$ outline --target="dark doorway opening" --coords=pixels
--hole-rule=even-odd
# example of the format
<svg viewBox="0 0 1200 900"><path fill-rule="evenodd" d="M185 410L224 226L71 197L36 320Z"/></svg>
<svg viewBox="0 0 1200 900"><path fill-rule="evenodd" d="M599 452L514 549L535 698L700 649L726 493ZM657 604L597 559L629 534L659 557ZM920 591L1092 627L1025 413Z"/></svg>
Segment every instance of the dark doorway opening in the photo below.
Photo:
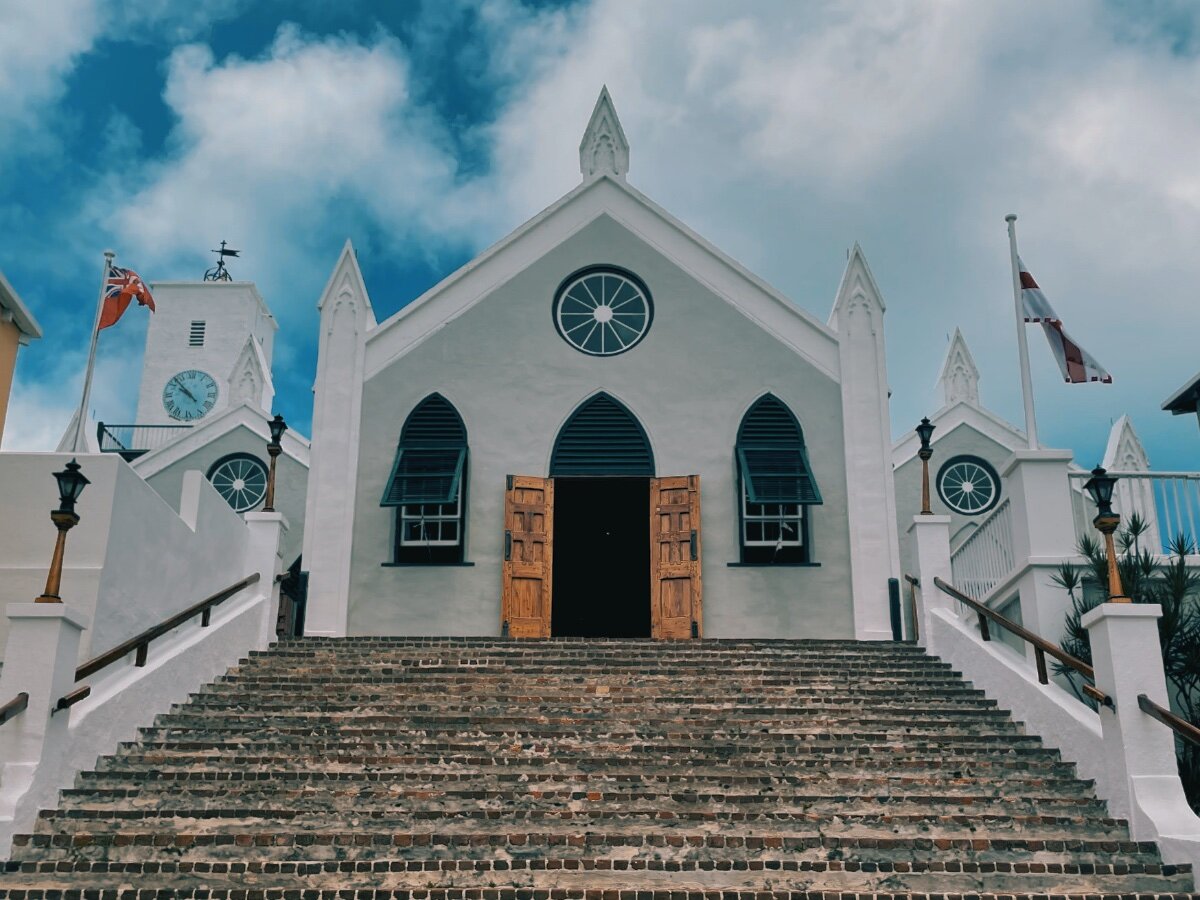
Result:
<svg viewBox="0 0 1200 900"><path fill-rule="evenodd" d="M554 478L554 524L552 636L649 637L651 633L650 610L649 483L647 478Z"/></svg>

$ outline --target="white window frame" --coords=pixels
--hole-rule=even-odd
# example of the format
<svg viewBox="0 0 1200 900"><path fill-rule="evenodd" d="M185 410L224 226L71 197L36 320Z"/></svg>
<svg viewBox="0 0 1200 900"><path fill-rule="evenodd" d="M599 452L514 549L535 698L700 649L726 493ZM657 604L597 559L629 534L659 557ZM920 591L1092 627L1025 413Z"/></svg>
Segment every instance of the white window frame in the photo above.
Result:
<svg viewBox="0 0 1200 900"><path fill-rule="evenodd" d="M743 479L742 488L742 501L741 532L742 545L746 547L785 547L789 546L802 547L804 542L805 504L768 503L750 503L748 487ZM795 539L779 539L769 540L765 538L757 540L750 539L748 525L754 523L780 523L782 533L784 524L790 523L795 532ZM767 508L772 507L778 510L774 515L763 512L752 512L751 507ZM796 512L786 515L782 514L782 508L792 508Z"/></svg>
<svg viewBox="0 0 1200 900"><path fill-rule="evenodd" d="M436 503L404 504L399 506L400 534L400 547L452 547L461 545L463 536L462 515L462 480L460 480L454 502L454 513L441 512L442 508L450 504ZM425 526L437 522L439 536L441 532L441 523L454 521L457 525L456 533L457 537L453 540L431 540L427 537L416 539L408 539L408 525L413 522L421 523L421 533L425 535Z"/></svg>

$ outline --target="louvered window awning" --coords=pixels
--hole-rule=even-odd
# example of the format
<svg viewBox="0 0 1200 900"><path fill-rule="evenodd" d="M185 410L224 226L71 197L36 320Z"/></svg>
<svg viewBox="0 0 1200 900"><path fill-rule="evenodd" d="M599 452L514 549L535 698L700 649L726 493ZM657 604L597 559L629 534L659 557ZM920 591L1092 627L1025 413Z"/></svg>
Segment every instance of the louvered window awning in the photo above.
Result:
<svg viewBox="0 0 1200 900"><path fill-rule="evenodd" d="M801 447L741 447L737 450L743 481L746 487L748 500L753 503L816 505L823 503L819 489L812 474L805 448Z"/></svg>
<svg viewBox="0 0 1200 900"><path fill-rule="evenodd" d="M756 402L743 419L739 430L736 450L742 478L749 502L761 504L784 504L817 505L823 501L811 468L799 424L784 403L772 395L766 395Z"/></svg>
<svg viewBox="0 0 1200 900"><path fill-rule="evenodd" d="M400 446L381 503L383 507L431 503L455 503L458 497L466 456L466 447L418 448L408 448Z"/></svg>

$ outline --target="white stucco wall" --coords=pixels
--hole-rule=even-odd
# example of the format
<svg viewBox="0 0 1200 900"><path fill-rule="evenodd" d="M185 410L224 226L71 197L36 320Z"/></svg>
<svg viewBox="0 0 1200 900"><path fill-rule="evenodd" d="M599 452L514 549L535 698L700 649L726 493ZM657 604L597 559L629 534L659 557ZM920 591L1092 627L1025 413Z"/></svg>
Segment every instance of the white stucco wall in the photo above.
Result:
<svg viewBox="0 0 1200 900"><path fill-rule="evenodd" d="M268 367L272 359L274 335L278 327L252 282L160 282L151 284L157 306L148 326L136 418L138 424L180 424L166 413L162 401L162 391L167 381L178 372L193 368L208 372L218 383L218 397L209 417L229 407L231 396L229 378L249 336L259 340ZM189 347L189 333L192 320L203 320L207 324L203 347Z"/></svg>
<svg viewBox="0 0 1200 900"><path fill-rule="evenodd" d="M972 526L981 522L989 515L968 516L954 511L943 502L937 492L936 479L940 468L951 458L960 455L971 455L986 460L999 474L1003 465L1012 455L1012 449L1006 447L967 424L960 424L940 435L935 432L933 444L934 454L930 461L930 485L931 509L934 514L950 516L951 548L957 548L973 530ZM896 508L900 534L899 545L902 570L910 574L914 572L915 558L906 526L921 509L921 460L913 456L895 469ZM1002 478L999 503L1008 497L1005 483Z"/></svg>
<svg viewBox="0 0 1200 900"><path fill-rule="evenodd" d="M623 402L645 427L655 454L656 475L701 475L705 636L853 637L841 395L838 383L614 220L603 215L509 279L364 383L349 596L349 633L498 634L505 474L547 475L555 435L573 409L601 389ZM471 445L466 556L472 567L390 568L394 512L379 505L404 419L419 401L436 390L456 406L465 423ZM811 541L816 568L730 568L738 557L736 474L733 450L737 428L747 407L768 391L788 404L803 428L813 469L825 502L812 510ZM584 266L609 262L632 270L648 283L655 307L653 326L639 346L614 358L588 357L565 343L555 331L551 310L554 291L566 276ZM314 435L314 461L321 450L319 433Z"/></svg>
<svg viewBox="0 0 1200 900"><path fill-rule="evenodd" d="M81 638L81 660L106 650L197 600L233 583L243 575L247 533L245 524L200 475L188 479L180 506L182 517L116 454L79 455L83 474L90 479L77 506L81 523L68 533L60 597L93 623ZM48 512L59 504L54 472L61 469L72 455L56 453L0 453L0 497L4 498L4 513L0 518L0 603L31 601L42 592L56 534ZM0 647L7 638L7 620L0 617Z"/></svg>
<svg viewBox="0 0 1200 900"><path fill-rule="evenodd" d="M223 457L233 453L248 453L260 460L264 465L269 466L264 437L243 426L239 426L213 439L202 447L146 477L146 481L174 508L178 509L179 498L185 473L191 470L198 470L206 475L212 466ZM277 466L275 508L286 516L290 526L282 541L282 552L285 565L289 565L301 553L308 469L286 453L279 456Z"/></svg>

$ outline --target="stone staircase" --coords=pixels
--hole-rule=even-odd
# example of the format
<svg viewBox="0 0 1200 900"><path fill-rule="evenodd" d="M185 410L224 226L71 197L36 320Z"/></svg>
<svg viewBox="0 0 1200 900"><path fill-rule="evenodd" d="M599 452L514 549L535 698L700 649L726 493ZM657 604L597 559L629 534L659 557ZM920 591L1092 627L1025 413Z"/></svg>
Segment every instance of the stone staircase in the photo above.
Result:
<svg viewBox="0 0 1200 900"><path fill-rule="evenodd" d="M10 897L185 897L234 898L385 897L616 900L695 897L798 897L804 893L1122 895L1192 891L1191 867L1164 865L1154 844L1131 842L1126 822L1110 818L1089 784L942 663L908 645L851 642L550 640L352 638L294 640L253 656L78 779L56 810L43 811L33 834L17 837L0 893Z"/></svg>

